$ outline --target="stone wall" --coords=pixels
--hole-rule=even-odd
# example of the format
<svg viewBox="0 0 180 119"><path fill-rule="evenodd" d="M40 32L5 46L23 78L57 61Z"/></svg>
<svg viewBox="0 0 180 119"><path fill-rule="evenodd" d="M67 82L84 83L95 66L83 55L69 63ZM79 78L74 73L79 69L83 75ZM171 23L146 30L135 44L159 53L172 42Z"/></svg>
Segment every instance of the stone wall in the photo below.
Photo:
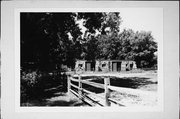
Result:
<svg viewBox="0 0 180 119"><path fill-rule="evenodd" d="M133 70L137 68L135 61L122 61L121 68L121 70L125 71L132 70Z"/></svg>
<svg viewBox="0 0 180 119"><path fill-rule="evenodd" d="M127 66L127 62L126 61L122 61L121 65L121 69L122 71L126 71Z"/></svg>
<svg viewBox="0 0 180 119"><path fill-rule="evenodd" d="M100 69L100 61L96 61L95 66L95 70L97 73Z"/></svg>
<svg viewBox="0 0 180 119"><path fill-rule="evenodd" d="M83 60L78 60L77 62L76 60L75 69L77 71L85 71L85 62L87 61Z"/></svg>
<svg viewBox="0 0 180 119"><path fill-rule="evenodd" d="M105 60L103 61L96 61L95 67L95 71L101 71L105 72L109 71L109 61Z"/></svg>

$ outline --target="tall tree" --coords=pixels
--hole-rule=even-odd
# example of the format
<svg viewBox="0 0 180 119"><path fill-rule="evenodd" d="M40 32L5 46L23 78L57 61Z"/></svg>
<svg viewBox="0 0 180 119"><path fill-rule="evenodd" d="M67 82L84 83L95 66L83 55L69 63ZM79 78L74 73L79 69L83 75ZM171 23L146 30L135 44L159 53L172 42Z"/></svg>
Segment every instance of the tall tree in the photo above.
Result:
<svg viewBox="0 0 180 119"><path fill-rule="evenodd" d="M151 32L147 32L144 31L140 32L136 32L136 38L138 39L134 40L133 46L136 48L133 49L136 55L135 54L134 60L138 63L136 64L140 67L152 67L157 61L156 57L155 59L155 54L154 54L157 50L157 44L154 40L154 39L151 34Z"/></svg>
<svg viewBox="0 0 180 119"><path fill-rule="evenodd" d="M96 37L93 35L89 34L87 38L86 36L86 41L87 42L83 43L83 57L82 58L86 60L96 61L94 60L97 59L98 53L97 49L98 45L98 41L97 37Z"/></svg>
<svg viewBox="0 0 180 119"><path fill-rule="evenodd" d="M141 68L142 67L151 67L155 64L157 63L157 59L154 57L156 57L154 53L157 51L157 42L156 44L155 40L151 34L151 32L142 31L140 32L134 32L133 30L129 29L127 30L123 30L123 32L121 32L120 36L121 42L122 40L122 45L123 49L122 50L119 54L119 56L120 54L122 59L133 60L135 60L137 64L137 66Z"/></svg>
<svg viewBox="0 0 180 119"><path fill-rule="evenodd" d="M83 19L84 21L83 22L83 26L87 28L87 32L94 33L97 31L95 30L99 30L100 31L102 24L103 20L104 22L104 17L105 13L98 12L100 13L96 12L98 13L90 12L88 13L78 13L78 19Z"/></svg>
<svg viewBox="0 0 180 119"><path fill-rule="evenodd" d="M121 17L120 16L119 12L110 12L108 13L104 13L103 22L102 23L101 32L103 35L107 33L106 30L106 28L109 28L109 32L114 33L118 33L120 29L120 25L122 21Z"/></svg>
<svg viewBox="0 0 180 119"><path fill-rule="evenodd" d="M28 67L27 63L35 63L37 64L35 68L38 68L42 70L52 69L53 68L58 69L62 66L60 65L63 64L70 66L68 67L73 67L76 59L78 58L78 59L82 58L82 42L83 38L81 38L82 33L77 22L76 23L77 19L82 19L86 20L84 24L86 28L87 26L88 32L95 33L95 30L100 29L102 20L102 13L21 13L21 66L24 67Z"/></svg>
<svg viewBox="0 0 180 119"><path fill-rule="evenodd" d="M73 50L69 50L74 43L75 43L77 38L82 34L78 25L75 21L76 15L75 13L21 13L21 61L22 65L26 63L27 62L36 62L41 70L49 69L50 65L52 65L52 67L59 68L62 63L66 63L68 56L67 54L71 51L71 55L75 52ZM72 38L69 38L71 34ZM73 61L73 58L69 58L72 59Z"/></svg>
<svg viewBox="0 0 180 119"><path fill-rule="evenodd" d="M121 18L119 14L120 13L111 12L109 13L104 14L104 22L103 20L101 30L101 34L98 38L98 44L99 54L98 58L101 59L118 59L118 52L121 48L121 42L119 40L118 36L121 22L122 22Z"/></svg>

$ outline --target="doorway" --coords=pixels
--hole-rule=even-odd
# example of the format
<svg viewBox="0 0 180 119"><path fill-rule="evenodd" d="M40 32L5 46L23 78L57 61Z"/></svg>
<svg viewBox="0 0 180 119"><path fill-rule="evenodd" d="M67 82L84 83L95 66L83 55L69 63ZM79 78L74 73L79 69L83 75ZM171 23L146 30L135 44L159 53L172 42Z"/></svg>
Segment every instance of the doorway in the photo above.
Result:
<svg viewBox="0 0 180 119"><path fill-rule="evenodd" d="M114 72L121 71L121 62L112 62L112 71Z"/></svg>

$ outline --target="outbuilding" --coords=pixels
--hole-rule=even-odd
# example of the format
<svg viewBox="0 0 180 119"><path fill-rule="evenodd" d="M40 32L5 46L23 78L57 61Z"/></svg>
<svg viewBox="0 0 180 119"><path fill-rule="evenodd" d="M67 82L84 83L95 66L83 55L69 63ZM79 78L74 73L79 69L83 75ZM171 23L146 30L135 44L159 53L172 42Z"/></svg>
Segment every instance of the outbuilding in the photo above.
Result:
<svg viewBox="0 0 180 119"><path fill-rule="evenodd" d="M76 61L75 70L78 71L85 71L89 72L94 71L99 72L103 71L104 72L113 72L128 71L133 70L137 68L136 66L136 62L131 60L100 60L92 61L82 60L78 60Z"/></svg>

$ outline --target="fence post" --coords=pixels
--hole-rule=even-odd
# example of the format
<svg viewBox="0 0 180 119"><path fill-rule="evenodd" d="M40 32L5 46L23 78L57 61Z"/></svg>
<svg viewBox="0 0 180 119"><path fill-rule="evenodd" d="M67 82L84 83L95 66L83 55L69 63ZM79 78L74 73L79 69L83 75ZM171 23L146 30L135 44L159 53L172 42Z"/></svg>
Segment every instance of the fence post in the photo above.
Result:
<svg viewBox="0 0 180 119"><path fill-rule="evenodd" d="M110 106L110 103L108 99L110 96L110 89L109 91L108 87L110 84L110 79L111 78L107 77L105 79L104 77L104 82L105 96L105 106Z"/></svg>
<svg viewBox="0 0 180 119"><path fill-rule="evenodd" d="M82 87L81 76L82 75L78 74L78 78L79 82L78 87L80 88L78 90L79 98L82 99Z"/></svg>
<svg viewBox="0 0 180 119"><path fill-rule="evenodd" d="M67 88L68 96L70 96L71 83L71 78L70 80L71 77L69 73L67 76Z"/></svg>

